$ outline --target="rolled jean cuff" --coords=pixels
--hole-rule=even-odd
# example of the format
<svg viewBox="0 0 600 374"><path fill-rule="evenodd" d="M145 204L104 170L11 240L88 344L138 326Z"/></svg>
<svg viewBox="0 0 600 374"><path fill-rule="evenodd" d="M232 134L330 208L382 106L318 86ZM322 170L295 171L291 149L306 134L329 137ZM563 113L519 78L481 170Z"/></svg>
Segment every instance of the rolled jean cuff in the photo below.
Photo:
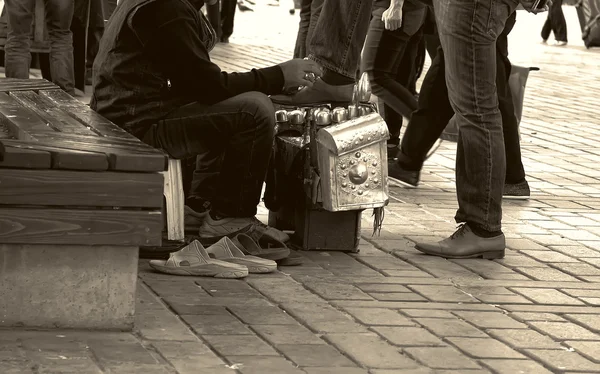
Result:
<svg viewBox="0 0 600 374"><path fill-rule="evenodd" d="M322 67L328 70L344 76L349 78L353 80L356 80L356 72L355 70L352 74L332 64L327 61L320 59L311 53L308 57L308 58L316 62Z"/></svg>

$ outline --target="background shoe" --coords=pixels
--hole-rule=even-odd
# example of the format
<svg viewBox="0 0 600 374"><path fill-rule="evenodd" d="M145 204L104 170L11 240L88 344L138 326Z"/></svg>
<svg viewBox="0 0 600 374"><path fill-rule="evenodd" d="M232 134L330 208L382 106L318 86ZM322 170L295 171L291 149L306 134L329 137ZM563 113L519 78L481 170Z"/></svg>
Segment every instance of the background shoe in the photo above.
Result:
<svg viewBox="0 0 600 374"><path fill-rule="evenodd" d="M217 220L212 218L211 214L207 214L201 226L200 226L198 234L200 242L205 245L210 245L215 243L226 236L231 238L240 233L247 232L252 229L255 225L254 217L249 217L239 218L229 217Z"/></svg>
<svg viewBox="0 0 600 374"><path fill-rule="evenodd" d="M251 235L245 234L237 234L233 240L234 244L245 254L259 257L270 260L277 261L287 258L290 254L289 248L283 243L277 241L269 237L263 237L259 244Z"/></svg>
<svg viewBox="0 0 600 374"><path fill-rule="evenodd" d="M202 245L198 241L194 241L178 251L171 254L168 260L151 260L149 264L154 269L165 274L191 276L203 276L221 278L242 278L248 276L248 268L244 266L233 263L212 259L210 257Z"/></svg>
<svg viewBox="0 0 600 374"><path fill-rule="evenodd" d="M505 183L504 187L503 196L504 199L521 200L525 200L529 199L531 194L530 189L528 183L525 179L524 181L519 183L513 184Z"/></svg>
<svg viewBox="0 0 600 374"><path fill-rule="evenodd" d="M418 186L420 177L420 171L412 171L404 169L396 160L388 160L388 176L400 182L410 188L415 188Z"/></svg>
<svg viewBox="0 0 600 374"><path fill-rule="evenodd" d="M277 270L277 263L274 261L250 255L245 255L240 248L237 247L232 240L227 237L225 237L216 243L207 248L206 251L210 257L223 261L244 266L248 268L249 273L269 273Z"/></svg>
<svg viewBox="0 0 600 374"><path fill-rule="evenodd" d="M321 79L317 79L311 87L306 87L292 95L277 95L271 96L271 100L276 104L285 105L303 106L308 105L317 105L325 103L344 104L351 103L354 86L354 84L336 86L326 83Z"/></svg>
<svg viewBox="0 0 600 374"><path fill-rule="evenodd" d="M566 46L568 43L565 41L556 41L555 44L555 46Z"/></svg>
<svg viewBox="0 0 600 374"><path fill-rule="evenodd" d="M499 235L491 238L485 238L477 236L471 229L467 223L460 225L457 231L448 238L436 243L417 243L415 246L416 249L426 254L437 256L444 258L460 259L471 258L499 259L504 257L506 244L504 234Z"/></svg>
<svg viewBox="0 0 600 374"><path fill-rule="evenodd" d="M206 210L202 212L197 212L188 206L186 204L184 207L184 221L185 231L194 231L194 232L198 231L202 224L205 218L208 214L208 211Z"/></svg>

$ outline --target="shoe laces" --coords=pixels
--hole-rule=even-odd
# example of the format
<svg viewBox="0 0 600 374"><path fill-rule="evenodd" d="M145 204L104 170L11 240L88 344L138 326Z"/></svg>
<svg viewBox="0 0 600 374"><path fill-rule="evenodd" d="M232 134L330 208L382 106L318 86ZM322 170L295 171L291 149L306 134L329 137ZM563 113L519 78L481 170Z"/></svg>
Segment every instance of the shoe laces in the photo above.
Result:
<svg viewBox="0 0 600 374"><path fill-rule="evenodd" d="M466 223L462 223L457 226L457 230L450 236L450 239L456 239L461 237L465 235L466 233L467 224Z"/></svg>

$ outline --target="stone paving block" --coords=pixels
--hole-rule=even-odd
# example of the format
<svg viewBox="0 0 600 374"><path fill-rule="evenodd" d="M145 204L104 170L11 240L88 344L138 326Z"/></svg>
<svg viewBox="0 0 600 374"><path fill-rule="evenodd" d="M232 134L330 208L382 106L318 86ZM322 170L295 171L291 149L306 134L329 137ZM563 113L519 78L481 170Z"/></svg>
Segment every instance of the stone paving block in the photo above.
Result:
<svg viewBox="0 0 600 374"><path fill-rule="evenodd" d="M600 240L600 236L595 235L585 230L580 229L578 230L553 230L551 231L568 239L578 241L596 241Z"/></svg>
<svg viewBox="0 0 600 374"><path fill-rule="evenodd" d="M162 365L158 365L138 364L130 362L119 363L115 362L110 364L103 367L104 372L108 374L118 374L133 373L156 374L171 374L169 369Z"/></svg>
<svg viewBox="0 0 600 374"><path fill-rule="evenodd" d="M329 345L280 345L276 348L283 353L286 357L300 367L319 367L323 366L328 367L357 367L357 365L333 347Z"/></svg>
<svg viewBox="0 0 600 374"><path fill-rule="evenodd" d="M387 276L392 277L404 277L427 278L432 278L434 277L430 274L424 271L420 270L413 270L415 271L407 270L382 270L382 273Z"/></svg>
<svg viewBox="0 0 600 374"><path fill-rule="evenodd" d="M416 362L404 355L396 348L383 340L374 333L355 333L351 334L326 334L325 339L335 346L355 361L369 368L394 369L401 370L415 368L419 366Z"/></svg>
<svg viewBox="0 0 600 374"><path fill-rule="evenodd" d="M507 239L506 242L507 248L514 250L545 250L547 248L531 240L523 238L519 238L517 239Z"/></svg>
<svg viewBox="0 0 600 374"><path fill-rule="evenodd" d="M513 268L536 267L544 266L544 264L529 257L516 252L508 252L503 259L495 260L499 263L507 267Z"/></svg>
<svg viewBox="0 0 600 374"><path fill-rule="evenodd" d="M448 311L440 310L415 309L403 308L405 309L400 309L400 311L410 317L436 318L451 319L455 319L456 317Z"/></svg>
<svg viewBox="0 0 600 374"><path fill-rule="evenodd" d="M503 341L512 347L520 349L524 348L541 349L560 349L561 345L549 337L530 329L491 329L486 332L496 338Z"/></svg>
<svg viewBox="0 0 600 374"><path fill-rule="evenodd" d="M595 363L578 354L577 352L573 352L562 350L537 350L529 349L525 351L530 355L541 361L545 365L557 371L579 371L596 373L600 372L600 364Z"/></svg>
<svg viewBox="0 0 600 374"><path fill-rule="evenodd" d="M33 374L34 372L31 367L30 363L26 361L0 361L0 372L4 374ZM90 371L87 373L82 374L101 374L100 368L96 368L96 372Z"/></svg>
<svg viewBox="0 0 600 374"><path fill-rule="evenodd" d="M187 326L180 320L166 309L158 311L149 310L136 310L134 330L138 332L145 338L151 340L161 340L194 341L197 339Z"/></svg>
<svg viewBox="0 0 600 374"><path fill-rule="evenodd" d="M600 251L595 250L587 247L583 245L576 246L552 246L548 248L562 253L569 256L579 258L600 258Z"/></svg>
<svg viewBox="0 0 600 374"><path fill-rule="evenodd" d="M390 292L384 293L377 293L373 292L368 294L379 301L400 301L398 302L407 301L426 301L427 299L420 295L415 293L394 293Z"/></svg>
<svg viewBox="0 0 600 374"><path fill-rule="evenodd" d="M183 303L171 302L167 303L174 312L179 315L217 315L228 314L226 306L214 305L208 305L192 303Z"/></svg>
<svg viewBox="0 0 600 374"><path fill-rule="evenodd" d="M574 349L574 350L583 355L590 360L600 364L600 341L567 341L563 342Z"/></svg>
<svg viewBox="0 0 600 374"><path fill-rule="evenodd" d="M202 337L216 352L225 357L234 355L249 356L280 356L273 348L258 337L254 335L241 335L229 334L227 335L202 335Z"/></svg>
<svg viewBox="0 0 600 374"><path fill-rule="evenodd" d="M409 285L409 288L422 295L428 299L432 301L439 302L477 302L477 300L463 292L455 287L451 286L444 286L414 285Z"/></svg>
<svg viewBox="0 0 600 374"><path fill-rule="evenodd" d="M397 293L409 293L413 292L404 285L396 284L388 284L378 283L380 284L374 283L376 284L370 283L372 284L356 284L356 286L364 292L371 293L373 292L378 293L394 292Z"/></svg>
<svg viewBox="0 0 600 374"><path fill-rule="evenodd" d="M420 362L433 369L479 369L480 367L477 363L462 354L455 349L450 347L416 347L412 348L406 348L405 351L411 356Z"/></svg>
<svg viewBox="0 0 600 374"><path fill-rule="evenodd" d="M323 302L319 303L293 302L295 303L287 303L282 305L283 309L310 328L315 331L324 333L335 332L366 332L366 328L352 320L350 317L329 305Z"/></svg>
<svg viewBox="0 0 600 374"><path fill-rule="evenodd" d="M246 281L250 284L271 300L272 300L276 303L296 302L298 300L302 300L308 303L317 303L322 302L322 299L318 296L304 288L303 285L290 278L250 278Z"/></svg>
<svg viewBox="0 0 600 374"><path fill-rule="evenodd" d="M376 326L371 329L380 335L385 339L395 345L402 346L444 346L446 345L442 340L421 327L392 327Z"/></svg>
<svg viewBox="0 0 600 374"><path fill-rule="evenodd" d="M577 323L586 327L588 329L600 333L600 313L598 314L587 315L581 314L566 314L565 317L566 318Z"/></svg>
<svg viewBox="0 0 600 374"><path fill-rule="evenodd" d="M451 343L457 347L460 350L472 357L479 359L509 358L520 359L525 359L525 356L519 353L512 348L497 340L486 338L483 339L479 338L460 338L452 337L447 339Z"/></svg>
<svg viewBox="0 0 600 374"><path fill-rule="evenodd" d="M540 267L518 268L518 270L534 280L547 281L555 281L576 282L581 281L574 277L559 270L547 266L545 267Z"/></svg>
<svg viewBox="0 0 600 374"><path fill-rule="evenodd" d="M302 282L304 286L321 297L327 300L373 300L373 298L362 291L357 287L351 284L347 284L336 282L335 280L331 281L311 281Z"/></svg>
<svg viewBox="0 0 600 374"><path fill-rule="evenodd" d="M431 318L417 318L416 321L439 337L488 337L485 333L465 322L457 319L452 320Z"/></svg>
<svg viewBox="0 0 600 374"><path fill-rule="evenodd" d="M484 303L493 304L532 304L532 301L529 300L520 295L515 294L509 295L484 295L486 294L477 296L477 299Z"/></svg>
<svg viewBox="0 0 600 374"><path fill-rule="evenodd" d="M530 322L530 325L557 340L600 340L600 335L592 332L576 324L568 322Z"/></svg>
<svg viewBox="0 0 600 374"><path fill-rule="evenodd" d="M409 326L416 326L415 322L401 315L397 311L381 308L345 308L345 311L360 322L366 325Z"/></svg>
<svg viewBox="0 0 600 374"><path fill-rule="evenodd" d="M561 253L553 252L555 251L551 251L547 250L522 250L519 252L530 256L538 261L546 263L558 263L573 262L577 263L579 260Z"/></svg>
<svg viewBox="0 0 600 374"><path fill-rule="evenodd" d="M512 290L532 300L537 303L541 304L564 305L584 305L581 301L571 297L559 291L554 289L536 288L526 288L516 287L511 289Z"/></svg>
<svg viewBox="0 0 600 374"><path fill-rule="evenodd" d="M391 255L385 255L387 256L363 258L360 258L360 261L368 265L369 266L379 270L403 270L414 271L419 269L405 261Z"/></svg>
<svg viewBox="0 0 600 374"><path fill-rule="evenodd" d="M580 306L547 305L537 305L535 304L531 305L507 304L502 306L502 308L510 312L519 312L542 313L569 314L567 313L588 314L597 314L597 309L588 305Z"/></svg>
<svg viewBox="0 0 600 374"><path fill-rule="evenodd" d="M401 374L399 373L406 374L436 374L440 372L424 367L419 367L421 368L413 369L405 369L401 371L396 370L380 369L371 370L369 374ZM467 374L471 374L470 370Z"/></svg>
<svg viewBox="0 0 600 374"><path fill-rule="evenodd" d="M599 298L600 296L600 290L580 289L561 289L561 291L571 296L578 297Z"/></svg>
<svg viewBox="0 0 600 374"><path fill-rule="evenodd" d="M306 374L332 374L336 373L343 374L370 374L366 369L345 367L344 368L328 367L307 367L303 369ZM373 371L370 373L374 373L377 371Z"/></svg>
<svg viewBox="0 0 600 374"><path fill-rule="evenodd" d="M457 311L452 313L481 329L494 328L502 329L503 328L520 328L525 329L529 327L527 325L517 321L505 314L500 312L479 312Z"/></svg>
<svg viewBox="0 0 600 374"><path fill-rule="evenodd" d="M269 373L294 374L304 374L305 372L298 368L291 362L282 357L268 356L259 357L253 356L236 355L227 357L228 360L232 363L231 367L236 369L243 374L265 374ZM234 370L228 369L230 373L234 373Z"/></svg>
<svg viewBox="0 0 600 374"><path fill-rule="evenodd" d="M226 335L230 334L239 335L245 334L246 335L251 335L252 333L247 327L231 314L227 313L222 315L183 315L179 316L193 329L193 331L200 335Z"/></svg>
<svg viewBox="0 0 600 374"><path fill-rule="evenodd" d="M548 370L541 365L537 363L530 360L497 359L488 359L481 361L484 365L494 370L495 373L500 374L551 374L552 372Z"/></svg>
<svg viewBox="0 0 600 374"><path fill-rule="evenodd" d="M302 325L299 324L295 325L255 325L252 327L255 332L271 344L275 346L283 344L318 344L322 345L326 343L315 334Z"/></svg>
<svg viewBox="0 0 600 374"><path fill-rule="evenodd" d="M584 263L568 263L562 264L552 264L556 267L562 271L571 274L575 276L600 276L600 269L590 264Z"/></svg>
<svg viewBox="0 0 600 374"><path fill-rule="evenodd" d="M298 322L281 309L274 306L247 306L245 307L233 306L228 308L232 314L239 318L244 323L250 325L296 325Z"/></svg>
<svg viewBox="0 0 600 374"><path fill-rule="evenodd" d="M133 363L153 365L158 363L157 359L132 335L128 334L91 334L86 343L100 364L104 366L109 366L115 362L124 363L128 362Z"/></svg>
<svg viewBox="0 0 600 374"><path fill-rule="evenodd" d="M201 369L212 368L225 368L226 363L213 352L207 345L200 341L194 342L157 341L156 341L151 344L179 373L186 373L197 372Z"/></svg>
<svg viewBox="0 0 600 374"><path fill-rule="evenodd" d="M191 295L202 295L207 296L209 295L204 289L188 278L171 278L167 280L150 279L143 281L150 289L158 294L164 294L177 296L178 295L184 296Z"/></svg>
<svg viewBox="0 0 600 374"><path fill-rule="evenodd" d="M545 247L553 245L563 245L572 246L578 244L576 241L565 238L560 235L551 235L529 234L523 234L523 237L530 239L536 242Z"/></svg>
<svg viewBox="0 0 600 374"><path fill-rule="evenodd" d="M464 276L465 277L475 277L476 275L472 272L459 265L453 263L444 259L436 257L423 255L415 252L414 248L412 253L402 253L396 252L394 255L404 260L409 261L417 267L438 278L445 279Z"/></svg>

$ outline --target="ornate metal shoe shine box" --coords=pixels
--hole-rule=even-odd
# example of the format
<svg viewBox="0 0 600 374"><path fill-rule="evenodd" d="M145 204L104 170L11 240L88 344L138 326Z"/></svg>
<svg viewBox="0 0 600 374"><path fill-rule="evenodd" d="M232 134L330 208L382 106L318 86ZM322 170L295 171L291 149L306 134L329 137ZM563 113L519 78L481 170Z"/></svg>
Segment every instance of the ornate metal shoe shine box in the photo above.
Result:
<svg viewBox="0 0 600 374"><path fill-rule="evenodd" d="M318 159L318 165L320 176L320 189L323 208L332 212L339 211L358 210L381 207L385 206L389 198L387 180L387 149L386 142L389 137L386 123L378 113L372 113L343 121L330 126L320 128L316 135Z"/></svg>

